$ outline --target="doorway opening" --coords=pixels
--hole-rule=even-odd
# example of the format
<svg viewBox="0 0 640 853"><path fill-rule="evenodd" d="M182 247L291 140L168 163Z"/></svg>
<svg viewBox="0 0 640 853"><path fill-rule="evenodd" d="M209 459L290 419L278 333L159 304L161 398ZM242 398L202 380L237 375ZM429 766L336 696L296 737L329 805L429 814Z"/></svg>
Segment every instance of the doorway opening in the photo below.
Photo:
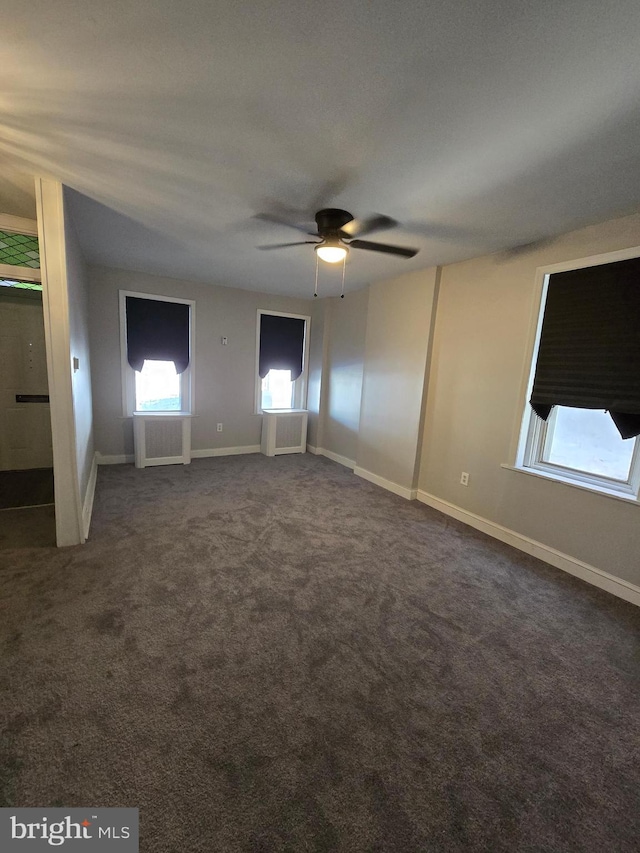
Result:
<svg viewBox="0 0 640 853"><path fill-rule="evenodd" d="M37 283L4 278L0 280L0 430L0 549L12 547L55 546L55 530L53 457L42 296L42 286Z"/></svg>

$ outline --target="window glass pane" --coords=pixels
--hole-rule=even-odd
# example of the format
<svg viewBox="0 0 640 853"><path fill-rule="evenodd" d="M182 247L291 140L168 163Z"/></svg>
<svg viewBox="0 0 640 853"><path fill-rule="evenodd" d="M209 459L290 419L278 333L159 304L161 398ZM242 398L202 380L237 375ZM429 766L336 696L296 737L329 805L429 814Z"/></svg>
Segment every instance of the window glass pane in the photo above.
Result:
<svg viewBox="0 0 640 853"><path fill-rule="evenodd" d="M262 408L293 408L293 396L294 384L291 380L291 370L279 370L271 369L262 381L261 385L262 391Z"/></svg>
<svg viewBox="0 0 640 853"><path fill-rule="evenodd" d="M12 288L38 291L42 291L42 284L33 282L23 282L14 280L0 279L0 286L8 287Z"/></svg>
<svg viewBox="0 0 640 853"><path fill-rule="evenodd" d="M631 439L623 440L607 412L596 410L556 407L549 421L550 440L546 441L543 456L543 461L569 468L606 477L624 482L628 480L635 441Z"/></svg>
<svg viewBox="0 0 640 853"><path fill-rule="evenodd" d="M136 411L181 411L180 386L180 376L176 373L175 364L171 361L145 360L142 371L135 371Z"/></svg>

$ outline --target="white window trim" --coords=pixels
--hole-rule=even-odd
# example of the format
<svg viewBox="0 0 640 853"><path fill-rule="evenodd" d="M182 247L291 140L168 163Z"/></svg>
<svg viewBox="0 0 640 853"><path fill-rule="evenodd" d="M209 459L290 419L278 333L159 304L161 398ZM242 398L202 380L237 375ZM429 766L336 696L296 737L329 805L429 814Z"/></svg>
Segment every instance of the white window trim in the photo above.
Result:
<svg viewBox="0 0 640 853"><path fill-rule="evenodd" d="M537 268L528 344L523 372L517 423L513 468L528 473L534 473L543 477L611 496L617 496L636 502L640 501L640 440L636 439L633 458L627 483L545 462L541 460L546 435L547 425L535 415L529 403L533 387L549 281L553 274L622 261L640 257L640 246Z"/></svg>
<svg viewBox="0 0 640 853"><path fill-rule="evenodd" d="M133 297L158 301L185 304L190 306L189 353L189 367L180 375L181 411L174 414L193 414L195 410L195 401L193 376L195 376L195 301L173 297L132 291L120 290L119 295L121 370L122 408L124 417L132 417L135 412L135 372L128 362L127 355L126 316L126 297ZM158 412L157 415L166 415L166 412ZM154 413L145 412L144 415L153 415Z"/></svg>
<svg viewBox="0 0 640 853"><path fill-rule="evenodd" d="M256 330L255 382L254 407L255 414L262 414L263 410L261 405L262 399L261 380L259 374L260 338L261 317L263 314L305 320L305 333L303 347L303 369L301 375L294 383L294 397L292 409L306 409L308 382L308 372L311 317L307 315L303 315L266 309L257 309Z"/></svg>

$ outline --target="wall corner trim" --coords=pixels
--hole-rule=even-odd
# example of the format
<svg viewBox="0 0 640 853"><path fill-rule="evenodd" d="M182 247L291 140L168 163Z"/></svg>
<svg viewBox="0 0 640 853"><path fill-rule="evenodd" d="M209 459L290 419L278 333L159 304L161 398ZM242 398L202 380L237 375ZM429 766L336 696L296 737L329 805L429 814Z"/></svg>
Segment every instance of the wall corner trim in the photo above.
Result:
<svg viewBox="0 0 640 853"><path fill-rule="evenodd" d="M348 458L321 447L315 447L311 445L307 445L307 450L311 453L317 455L321 455L343 466L352 470L356 468L356 462Z"/></svg>
<svg viewBox="0 0 640 853"><path fill-rule="evenodd" d="M93 458L90 472L86 491L83 503L83 509L82 513L84 538L88 539L91 521L94 501L97 478L98 454L99 453L95 452Z"/></svg>
<svg viewBox="0 0 640 853"><path fill-rule="evenodd" d="M354 466L354 474L387 490L408 500L415 500L417 496L417 489L412 489L405 487L381 477L359 466Z"/></svg>
<svg viewBox="0 0 640 853"><path fill-rule="evenodd" d="M640 606L640 587L546 545L473 513L424 491L417 490L417 500L474 528L541 560L586 582L637 606Z"/></svg>

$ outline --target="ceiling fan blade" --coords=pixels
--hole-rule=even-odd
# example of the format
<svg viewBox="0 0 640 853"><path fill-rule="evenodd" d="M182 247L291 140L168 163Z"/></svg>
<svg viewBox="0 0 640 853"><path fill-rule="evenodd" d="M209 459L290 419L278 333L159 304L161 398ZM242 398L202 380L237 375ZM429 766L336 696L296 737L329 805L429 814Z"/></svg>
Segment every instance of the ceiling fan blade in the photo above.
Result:
<svg viewBox="0 0 640 853"><path fill-rule="evenodd" d="M349 242L349 246L354 248L380 252L394 255L406 258L412 258L418 253L418 249L395 246L373 242L356 239Z"/></svg>
<svg viewBox="0 0 640 853"><path fill-rule="evenodd" d="M273 214L265 213L255 214L253 218L273 224L284 226L295 229L311 236L317 236L316 232L308 230L308 226L297 224Z"/></svg>
<svg viewBox="0 0 640 853"><path fill-rule="evenodd" d="M354 238L371 234L375 232L392 228L398 225L397 221L389 217L379 214L375 214L365 219L354 219L342 226L341 230L343 234L350 238Z"/></svg>
<svg viewBox="0 0 640 853"><path fill-rule="evenodd" d="M279 249L283 248L303 245L310 244L316 245L318 243L315 241L300 241L296 242L276 244L269 244L256 247L261 250L266 250Z"/></svg>

